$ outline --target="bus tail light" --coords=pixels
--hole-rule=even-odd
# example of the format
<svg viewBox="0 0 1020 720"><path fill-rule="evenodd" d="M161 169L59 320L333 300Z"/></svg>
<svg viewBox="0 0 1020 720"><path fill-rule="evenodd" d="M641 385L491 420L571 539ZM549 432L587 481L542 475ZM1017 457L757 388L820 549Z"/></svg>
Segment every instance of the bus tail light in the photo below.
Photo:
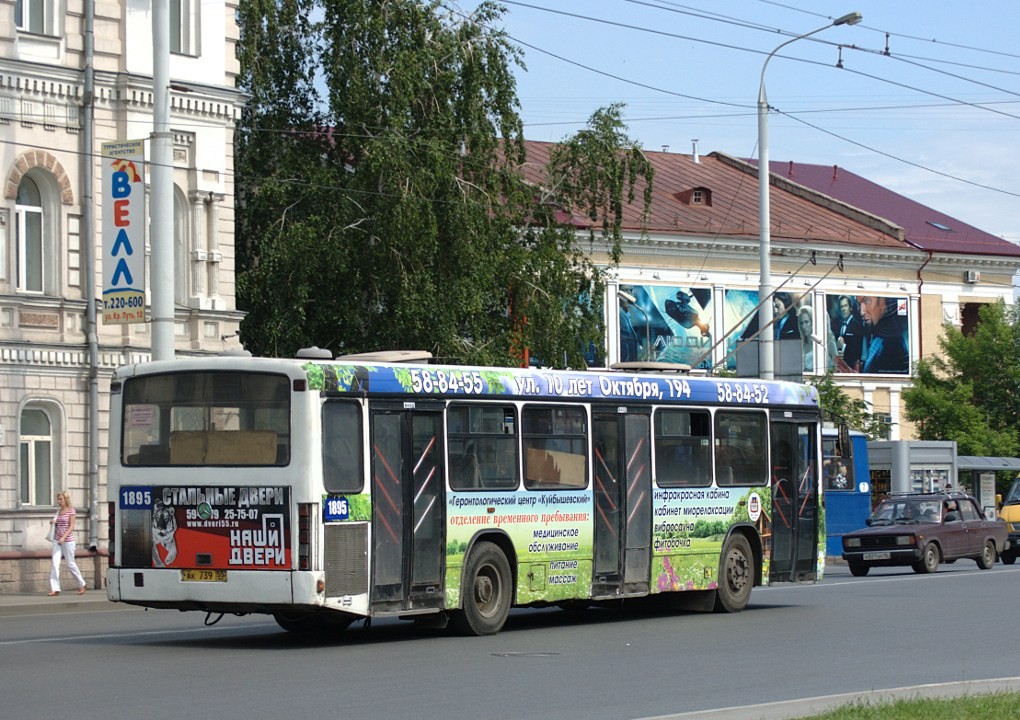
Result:
<svg viewBox="0 0 1020 720"><path fill-rule="evenodd" d="M311 510L312 504L298 504L298 564L299 570L311 570L310 553L311 521L312 514Z"/></svg>
<svg viewBox="0 0 1020 720"><path fill-rule="evenodd" d="M108 567L113 568L117 568L116 557L116 511L117 507L115 502L108 502Z"/></svg>

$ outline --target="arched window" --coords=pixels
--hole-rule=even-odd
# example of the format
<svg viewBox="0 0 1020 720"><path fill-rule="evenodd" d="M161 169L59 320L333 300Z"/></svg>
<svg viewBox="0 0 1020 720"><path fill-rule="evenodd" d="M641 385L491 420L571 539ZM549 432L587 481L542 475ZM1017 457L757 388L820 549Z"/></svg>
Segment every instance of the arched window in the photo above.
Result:
<svg viewBox="0 0 1020 720"><path fill-rule="evenodd" d="M190 289L189 280L192 271L191 252L191 216L188 202L183 192L175 185L173 195L174 225L174 260L175 264L174 283L174 300L177 305L188 306Z"/></svg>
<svg viewBox="0 0 1020 720"><path fill-rule="evenodd" d="M53 482L55 459L54 425L48 411L37 405L27 405L21 412L19 431L19 446L20 500L23 505L53 505L54 486Z"/></svg>
<svg viewBox="0 0 1020 720"><path fill-rule="evenodd" d="M42 198L39 188L34 180L27 176L22 178L18 187L15 210L17 261L17 287L20 292L43 293L45 288L44 255L44 224Z"/></svg>

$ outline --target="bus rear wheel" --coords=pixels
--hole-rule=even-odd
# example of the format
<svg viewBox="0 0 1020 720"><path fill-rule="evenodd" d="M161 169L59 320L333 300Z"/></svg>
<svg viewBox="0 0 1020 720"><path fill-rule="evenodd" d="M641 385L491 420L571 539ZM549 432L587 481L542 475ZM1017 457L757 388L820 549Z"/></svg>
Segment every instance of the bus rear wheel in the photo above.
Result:
<svg viewBox="0 0 1020 720"><path fill-rule="evenodd" d="M331 615L327 616L320 613L308 613L296 612L292 613L278 612L273 614L274 619L280 627L290 633L306 636L337 634L342 633L352 622L353 618L340 615Z"/></svg>
<svg viewBox="0 0 1020 720"><path fill-rule="evenodd" d="M733 613L743 611L749 600L755 577L753 556L749 542L743 535L734 534L726 541L720 561L719 580L714 611Z"/></svg>
<svg viewBox="0 0 1020 720"><path fill-rule="evenodd" d="M453 628L461 634L478 636L496 634L503 626L508 616L513 592L510 566L503 552L494 543L480 542L472 551L466 564L463 582L463 608L453 615Z"/></svg>
<svg viewBox="0 0 1020 720"><path fill-rule="evenodd" d="M314 634L318 630L319 626L314 614L310 613L302 613L298 612L292 613L277 612L273 614L274 619L281 628L290 633L306 635Z"/></svg>

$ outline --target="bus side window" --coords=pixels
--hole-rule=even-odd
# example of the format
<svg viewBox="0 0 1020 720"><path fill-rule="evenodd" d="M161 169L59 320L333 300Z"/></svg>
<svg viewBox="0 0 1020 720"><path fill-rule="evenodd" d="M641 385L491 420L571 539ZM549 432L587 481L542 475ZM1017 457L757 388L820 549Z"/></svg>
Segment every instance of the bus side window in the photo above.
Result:
<svg viewBox="0 0 1020 720"><path fill-rule="evenodd" d="M522 416L525 486L530 489L581 489L587 487L587 451L588 443L586 417L584 410L578 407L568 407L529 405L524 408Z"/></svg>
<svg viewBox="0 0 1020 720"><path fill-rule="evenodd" d="M661 409L655 412L655 438L656 482L659 487L676 487L707 486L711 484L709 469L709 437L710 419L707 411L680 409L675 410Z"/></svg>
<svg viewBox="0 0 1020 720"><path fill-rule="evenodd" d="M477 490L513 490L518 486L516 412L513 407L488 403L464 402L450 405L447 412L448 479L451 489L456 491Z"/></svg>
<svg viewBox="0 0 1020 720"><path fill-rule="evenodd" d="M715 435L716 481L719 486L734 485L764 485L769 481L770 475L768 464L767 440L768 436L766 414L755 411L739 411L720 410L715 413ZM732 473L727 472L725 468L730 468Z"/></svg>
<svg viewBox="0 0 1020 720"><path fill-rule="evenodd" d="M359 492L363 489L362 430L361 406L353 402L329 400L322 407L322 448L323 480L326 491L331 493L348 492Z"/></svg>

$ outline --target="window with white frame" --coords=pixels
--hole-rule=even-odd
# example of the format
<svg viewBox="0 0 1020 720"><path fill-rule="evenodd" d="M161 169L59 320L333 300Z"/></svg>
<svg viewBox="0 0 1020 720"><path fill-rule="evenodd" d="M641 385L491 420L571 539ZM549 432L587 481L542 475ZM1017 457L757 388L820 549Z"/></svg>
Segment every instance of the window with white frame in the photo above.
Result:
<svg viewBox="0 0 1020 720"><path fill-rule="evenodd" d="M40 406L27 405L21 412L19 427L19 452L20 500L23 505L53 505L54 451L54 424L48 411Z"/></svg>
<svg viewBox="0 0 1020 720"><path fill-rule="evenodd" d="M15 0L15 23L18 30L41 35L54 35L54 17L56 0Z"/></svg>
<svg viewBox="0 0 1020 720"><path fill-rule="evenodd" d="M17 191L15 214L17 283L18 291L30 293L42 293L44 289L44 221L41 192L35 181L26 176L22 178Z"/></svg>
<svg viewBox="0 0 1020 720"><path fill-rule="evenodd" d="M192 55L199 55L198 36L198 15L195 0L169 0L170 49L172 53Z"/></svg>

